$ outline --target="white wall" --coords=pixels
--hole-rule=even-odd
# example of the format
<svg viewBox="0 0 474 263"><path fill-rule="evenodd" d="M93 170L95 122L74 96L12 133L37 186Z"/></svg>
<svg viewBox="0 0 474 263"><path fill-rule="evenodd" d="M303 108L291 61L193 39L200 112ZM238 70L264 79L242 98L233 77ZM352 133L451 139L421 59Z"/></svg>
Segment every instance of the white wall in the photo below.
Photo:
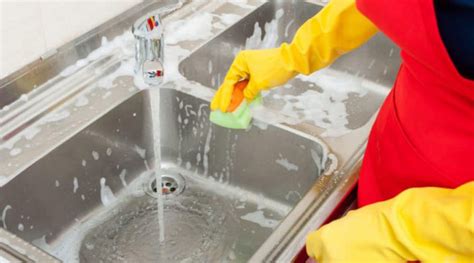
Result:
<svg viewBox="0 0 474 263"><path fill-rule="evenodd" d="M92 29L143 0L20 0L0 0L0 79L31 62L38 58L47 51L60 46Z"/></svg>

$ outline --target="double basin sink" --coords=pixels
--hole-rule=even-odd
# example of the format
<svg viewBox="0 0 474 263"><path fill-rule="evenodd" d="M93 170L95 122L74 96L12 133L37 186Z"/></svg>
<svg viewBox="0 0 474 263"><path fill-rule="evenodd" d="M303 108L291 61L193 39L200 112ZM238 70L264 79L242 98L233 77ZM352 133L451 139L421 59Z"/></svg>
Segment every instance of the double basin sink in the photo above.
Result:
<svg viewBox="0 0 474 263"><path fill-rule="evenodd" d="M247 130L230 130L209 123L209 101L174 89L165 88L140 91L78 131L21 172L0 189L0 209L4 228L66 262L144 262L285 261L294 257L303 246L305 235L324 221L356 181L352 172L360 161L371 121L393 82L399 59L395 46L384 35L379 35L356 51L343 57L328 69L332 77L358 79L347 83L372 83L351 91L339 102L347 108L342 133L324 138L324 130L330 129L331 118L326 128L308 118L300 122L291 122L306 109L283 111L285 96L297 97L310 90L321 93L334 87L300 78L292 81L286 86L267 95L265 99L265 110L286 118L287 124L270 122L261 117ZM291 39L298 27L321 9L319 5L303 1L292 3L265 2L181 61L179 71L188 80L213 89L217 88L237 51L246 48L270 47ZM164 194L164 229L159 229L156 194L160 188ZM154 136L160 135L161 169L155 169ZM248 42L260 30L262 34L257 44ZM154 173L161 173L162 187L156 185ZM165 242L159 242L159 231L165 231ZM133 86L133 78L124 78L125 84ZM159 104L159 111L152 106Z"/></svg>

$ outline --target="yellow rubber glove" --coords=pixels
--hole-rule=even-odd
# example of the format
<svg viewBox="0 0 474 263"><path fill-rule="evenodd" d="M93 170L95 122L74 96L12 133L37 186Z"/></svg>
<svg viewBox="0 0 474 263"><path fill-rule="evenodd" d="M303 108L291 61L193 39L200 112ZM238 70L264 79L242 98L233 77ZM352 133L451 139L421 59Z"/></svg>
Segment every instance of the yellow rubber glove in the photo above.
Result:
<svg viewBox="0 0 474 263"><path fill-rule="evenodd" d="M243 94L248 100L252 100L260 91L281 85L300 73L307 75L330 64L339 56L360 46L376 33L376 27L358 11L355 5L355 0L333 0L312 18L305 22L298 30L293 40L290 44L283 43L279 48L259 50L249 50L238 53L225 78L223 83L215 95L211 104L211 110L219 109L225 113L230 102L234 84L242 79L249 79L249 83Z"/></svg>
<svg viewBox="0 0 474 263"><path fill-rule="evenodd" d="M308 255L320 263L333 262L362 262L366 263L377 262L402 262L418 260L422 262L474 262L474 181L455 189L433 188L415 188L407 190L390 200L367 206L349 213L344 217L325 226L309 235L306 243Z"/></svg>

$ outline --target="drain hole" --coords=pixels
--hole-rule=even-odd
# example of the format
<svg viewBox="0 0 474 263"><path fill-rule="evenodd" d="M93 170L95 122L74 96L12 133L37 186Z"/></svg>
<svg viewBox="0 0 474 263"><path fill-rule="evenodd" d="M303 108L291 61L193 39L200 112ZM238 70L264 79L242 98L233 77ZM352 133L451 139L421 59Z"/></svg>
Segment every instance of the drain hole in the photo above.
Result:
<svg viewBox="0 0 474 263"><path fill-rule="evenodd" d="M168 174L162 175L162 180L161 187L162 195L177 194L181 193L184 189L184 178L179 174L172 174L166 173ZM158 190L155 178L153 174L150 179L148 189L149 190L145 191L151 195L156 196L158 192Z"/></svg>

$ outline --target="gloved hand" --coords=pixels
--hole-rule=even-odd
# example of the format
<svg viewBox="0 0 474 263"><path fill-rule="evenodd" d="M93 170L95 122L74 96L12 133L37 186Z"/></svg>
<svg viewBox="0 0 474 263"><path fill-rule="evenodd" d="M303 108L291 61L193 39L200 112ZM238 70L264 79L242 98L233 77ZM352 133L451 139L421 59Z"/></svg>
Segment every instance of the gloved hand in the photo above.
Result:
<svg viewBox="0 0 474 263"><path fill-rule="evenodd" d="M223 112L226 112L230 103L235 84L242 79L248 79L249 81L244 91L245 98L250 101L254 99L257 94L262 90L283 84L296 75L297 73L290 69L286 68L285 63L280 53L281 48L274 48L276 49L250 50L242 51L238 53L225 78L222 84L216 93L211 103L211 110L219 109Z"/></svg>
<svg viewBox="0 0 474 263"><path fill-rule="evenodd" d="M320 263L335 262L404 262L410 261L433 262L474 262L474 181L462 185L456 189L450 189L430 187L409 189L390 200L373 204L348 213L345 217L335 221L310 234L307 239L306 248L308 255Z"/></svg>
<svg viewBox="0 0 474 263"><path fill-rule="evenodd" d="M283 84L300 73L307 75L330 64L339 56L360 46L376 33L376 27L356 9L354 0L333 0L316 15L303 24L298 30L291 44L284 43L278 48L271 49L242 51L237 55L226 76L223 83L215 95L211 104L211 110L219 109L226 113L232 95L234 84L243 79L248 79L249 83L244 91L244 95L247 100L253 100L259 92Z"/></svg>

